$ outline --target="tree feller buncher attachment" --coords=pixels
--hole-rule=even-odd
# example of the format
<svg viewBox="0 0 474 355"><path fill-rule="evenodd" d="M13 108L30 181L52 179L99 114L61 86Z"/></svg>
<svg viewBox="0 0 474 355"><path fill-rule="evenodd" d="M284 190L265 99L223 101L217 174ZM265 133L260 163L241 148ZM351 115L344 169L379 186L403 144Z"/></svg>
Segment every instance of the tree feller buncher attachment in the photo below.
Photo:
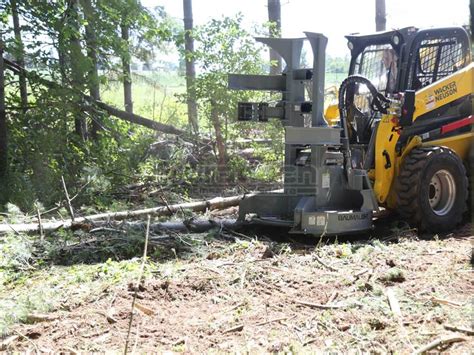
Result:
<svg viewBox="0 0 474 355"><path fill-rule="evenodd" d="M291 227L291 232L315 235L331 235L353 233L371 229L373 213L382 206L396 211L415 227L426 230L449 230L459 223L467 206L470 155L472 144L474 68L471 58L469 37L463 28L448 28L425 30L410 28L367 35L346 36L352 57L348 76L340 86L337 107L330 107L324 112L325 55L327 39L323 34L305 32L306 38L256 38L277 52L287 63L282 75L229 75L229 88L240 90L263 90L281 93L281 100L276 104L243 102L238 104L238 120L264 122L271 118L280 119L285 129L284 189L282 193L263 193L241 200L238 218L264 224ZM301 54L304 41L309 41L313 54L313 68L300 68ZM329 112L339 112L339 117L329 117Z"/></svg>

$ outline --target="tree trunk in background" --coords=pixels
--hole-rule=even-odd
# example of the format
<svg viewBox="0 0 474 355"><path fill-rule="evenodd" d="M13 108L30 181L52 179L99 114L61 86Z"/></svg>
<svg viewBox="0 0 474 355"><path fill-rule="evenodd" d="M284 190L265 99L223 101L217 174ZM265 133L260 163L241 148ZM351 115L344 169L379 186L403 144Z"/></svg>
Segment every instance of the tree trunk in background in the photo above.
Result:
<svg viewBox="0 0 474 355"><path fill-rule="evenodd" d="M80 30L79 13L79 0L71 0L71 23L74 27L75 32L70 39L70 56L72 80L72 85L78 92L82 92L85 83L84 79L83 64L85 59L82 50L79 34ZM75 113L75 133L80 136L82 140L86 140L87 136L87 126L84 114L80 108ZM79 97L77 101L80 101Z"/></svg>
<svg viewBox="0 0 474 355"><path fill-rule="evenodd" d="M375 0L376 4L376 15L375 19L376 25L376 31L385 31L386 29L386 11L385 0Z"/></svg>
<svg viewBox="0 0 474 355"><path fill-rule="evenodd" d="M122 54L122 65L123 77L124 99L124 103L125 111L129 113L133 113L132 87L131 70L131 66L130 61L131 55L129 47L129 28L124 19L121 25L121 37L123 41L127 44L127 52Z"/></svg>
<svg viewBox="0 0 474 355"><path fill-rule="evenodd" d="M85 38L87 49L87 55L90 62L90 68L88 74L88 83L90 95L94 100L100 101L100 87L98 71L97 46L97 38L96 38L94 25L96 18L95 10L92 5L91 0L81 0L84 14L87 24L85 27ZM102 129L101 122L98 122L98 117L97 117L91 121L91 135L93 139L97 139L97 132Z"/></svg>
<svg viewBox="0 0 474 355"><path fill-rule="evenodd" d="M195 81L195 63L192 55L194 52L194 41L192 37L193 23L192 0L183 0L184 25L185 33L185 51L186 75L187 97L188 119L189 125L196 135L199 131L198 116L196 98L196 94L194 85Z"/></svg>
<svg viewBox="0 0 474 355"><path fill-rule="evenodd" d="M281 7L280 0L268 0L268 15L269 23L270 21L273 25L270 31L270 37L281 37ZM281 73L282 69L282 59L274 50L270 49L270 61L275 64L271 65L270 70L270 74L277 74Z"/></svg>
<svg viewBox="0 0 474 355"><path fill-rule="evenodd" d="M59 70L61 78L61 82L65 84L69 84L67 77L66 70L66 42L62 33L58 31L57 36L57 47L56 49L58 53L58 60Z"/></svg>
<svg viewBox="0 0 474 355"><path fill-rule="evenodd" d="M225 182L226 178L226 147L222 131L222 126L219 117L218 110L215 103L211 103L211 119L212 123L215 133L217 153L217 162L219 174L219 182Z"/></svg>
<svg viewBox="0 0 474 355"><path fill-rule="evenodd" d="M473 54L474 54L474 1L471 0L470 3L470 20L471 38L471 42Z"/></svg>
<svg viewBox="0 0 474 355"><path fill-rule="evenodd" d="M16 0L12 0L11 5L15 39L16 43L16 48L15 59L21 67L25 67L24 52L24 47L21 35L21 31L19 19L18 9ZM19 79L20 95L22 111L26 112L28 105L28 98L26 76L25 78L24 73L19 73Z"/></svg>
<svg viewBox="0 0 474 355"><path fill-rule="evenodd" d="M3 43L0 32L0 204L2 205L8 202L8 155L7 132L7 127L5 105L5 89L4 67L5 69L3 58Z"/></svg>

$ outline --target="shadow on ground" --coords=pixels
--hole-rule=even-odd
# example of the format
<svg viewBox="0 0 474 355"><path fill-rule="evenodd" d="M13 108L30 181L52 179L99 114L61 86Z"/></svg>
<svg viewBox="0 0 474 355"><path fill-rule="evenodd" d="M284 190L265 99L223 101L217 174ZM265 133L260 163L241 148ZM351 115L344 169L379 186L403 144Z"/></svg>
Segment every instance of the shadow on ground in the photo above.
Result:
<svg viewBox="0 0 474 355"><path fill-rule="evenodd" d="M210 249L210 245L218 244L223 248L231 248L233 244L243 241L259 240L278 249L285 245L290 245L292 250L307 249L329 244L340 243L355 243L363 245L377 240L383 243L397 243L405 238L426 240L468 236L472 234L471 224L467 222L451 233L437 234L430 233L420 234L394 214L374 220L374 230L362 233L339 236L326 236L318 237L306 235L288 234L289 230L281 227L257 226L246 226L235 231L226 228L216 227L204 233L184 233L172 231L163 231L159 233L151 233L149 239L148 255L151 260L158 262L196 257L206 257ZM125 260L139 257L143 254L145 230L124 230L117 227L103 230L99 233L87 233L80 231L70 232L67 236L54 234L47 238L45 243L37 245L37 255L43 258L46 264L65 265L102 263L110 259L116 261Z"/></svg>

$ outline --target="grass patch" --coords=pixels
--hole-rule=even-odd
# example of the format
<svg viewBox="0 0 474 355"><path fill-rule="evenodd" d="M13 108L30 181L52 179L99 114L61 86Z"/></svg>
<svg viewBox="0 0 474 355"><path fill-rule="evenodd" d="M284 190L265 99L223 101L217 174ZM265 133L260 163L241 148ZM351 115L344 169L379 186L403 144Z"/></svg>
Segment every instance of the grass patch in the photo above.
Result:
<svg viewBox="0 0 474 355"><path fill-rule="evenodd" d="M6 334L11 325L18 322L26 321L29 314L70 308L93 299L103 293L111 286L136 279L139 273L140 257L132 257L140 254L143 247L143 237L139 242L137 237L130 236L131 240L127 242L127 250L109 243L102 248L92 249L85 248L82 252L68 254L68 245L75 245L83 236L77 233L71 233L62 231L41 243L35 238L25 235L10 234L0 238L0 334ZM133 258L126 260L101 259L108 254L126 256ZM157 268L157 264L149 262L145 270L145 276L149 275ZM66 257L69 265L56 265L64 262Z"/></svg>
<svg viewBox="0 0 474 355"><path fill-rule="evenodd" d="M117 261L109 260L104 263L95 265L80 264L71 266L53 266L33 271L16 280L5 285L0 294L0 334L5 334L12 324L26 320L30 314L55 310L68 310L84 302L92 301L112 286L124 282L135 280L138 276L140 265L140 259ZM156 268L156 264L149 264L145 270L148 275Z"/></svg>

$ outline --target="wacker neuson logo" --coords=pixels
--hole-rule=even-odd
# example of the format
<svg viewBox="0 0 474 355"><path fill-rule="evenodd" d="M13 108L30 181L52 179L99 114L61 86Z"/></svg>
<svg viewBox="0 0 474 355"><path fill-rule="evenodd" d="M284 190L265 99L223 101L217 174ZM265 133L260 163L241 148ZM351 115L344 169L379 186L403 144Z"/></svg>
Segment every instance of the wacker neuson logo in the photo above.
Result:
<svg viewBox="0 0 474 355"><path fill-rule="evenodd" d="M435 96L435 100L438 101L444 99L449 96L453 95L457 93L457 89L456 82L454 81L445 85L440 88L434 90Z"/></svg>

